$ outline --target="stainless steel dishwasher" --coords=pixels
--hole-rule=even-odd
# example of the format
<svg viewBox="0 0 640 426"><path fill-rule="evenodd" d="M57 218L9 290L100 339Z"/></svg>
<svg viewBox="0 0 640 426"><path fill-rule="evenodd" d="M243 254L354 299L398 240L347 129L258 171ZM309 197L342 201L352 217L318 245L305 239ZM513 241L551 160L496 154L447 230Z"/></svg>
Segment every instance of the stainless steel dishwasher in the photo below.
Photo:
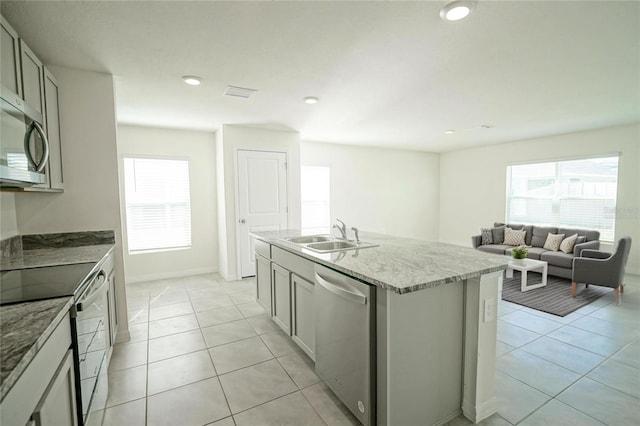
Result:
<svg viewBox="0 0 640 426"><path fill-rule="evenodd" d="M375 288L342 274L322 266L315 265L315 305L316 345L315 366L316 372L364 426L375 425L376 409L376 372L375 349L376 342L375 317Z"/></svg>

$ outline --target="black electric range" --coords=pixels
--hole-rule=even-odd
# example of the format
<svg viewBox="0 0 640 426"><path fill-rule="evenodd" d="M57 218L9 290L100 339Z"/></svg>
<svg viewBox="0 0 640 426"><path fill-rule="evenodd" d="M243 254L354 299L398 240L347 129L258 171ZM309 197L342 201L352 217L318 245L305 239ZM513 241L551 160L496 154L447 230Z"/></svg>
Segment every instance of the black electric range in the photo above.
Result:
<svg viewBox="0 0 640 426"><path fill-rule="evenodd" d="M52 266L4 271L0 272L0 305L48 299L60 297L78 295L96 265L96 262Z"/></svg>

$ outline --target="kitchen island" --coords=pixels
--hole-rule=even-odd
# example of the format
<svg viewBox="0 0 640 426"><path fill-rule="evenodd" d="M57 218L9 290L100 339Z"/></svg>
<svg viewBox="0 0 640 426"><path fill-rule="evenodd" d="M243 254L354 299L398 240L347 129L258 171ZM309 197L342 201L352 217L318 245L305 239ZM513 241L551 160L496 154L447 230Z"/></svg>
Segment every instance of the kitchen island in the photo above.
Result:
<svg viewBox="0 0 640 426"><path fill-rule="evenodd" d="M495 413L495 381L496 313L499 281L508 262L507 258L479 252L473 249L440 243L363 232L361 239L375 246L319 254L303 244L296 244L286 239L302 235L298 230L255 232L257 257L269 256L273 280L287 268L314 285L310 269L321 265L346 276L375 287L375 316L372 327L375 332L374 364L375 392L375 414L372 418L377 425L431 425L444 423L461 412L475 423ZM292 305L293 318L290 334L296 339L295 317L302 308ZM303 348L313 359L312 342L307 341ZM261 270L259 266L257 282L260 302ZM281 326L278 312L267 309Z"/></svg>

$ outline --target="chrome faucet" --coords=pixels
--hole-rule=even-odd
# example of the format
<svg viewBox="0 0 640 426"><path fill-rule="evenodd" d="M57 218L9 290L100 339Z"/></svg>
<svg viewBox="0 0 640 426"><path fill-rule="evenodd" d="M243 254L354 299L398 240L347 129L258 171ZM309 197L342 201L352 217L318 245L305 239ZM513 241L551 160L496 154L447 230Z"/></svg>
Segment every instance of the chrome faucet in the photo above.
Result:
<svg viewBox="0 0 640 426"><path fill-rule="evenodd" d="M347 238L347 232L345 223L340 220L341 219L335 219L342 225L335 224L334 223L333 228L337 228L340 231L342 238L346 240Z"/></svg>
<svg viewBox="0 0 640 426"><path fill-rule="evenodd" d="M355 237L356 242L360 243L359 236L359 231L357 227L352 227L351 229L354 231Z"/></svg>

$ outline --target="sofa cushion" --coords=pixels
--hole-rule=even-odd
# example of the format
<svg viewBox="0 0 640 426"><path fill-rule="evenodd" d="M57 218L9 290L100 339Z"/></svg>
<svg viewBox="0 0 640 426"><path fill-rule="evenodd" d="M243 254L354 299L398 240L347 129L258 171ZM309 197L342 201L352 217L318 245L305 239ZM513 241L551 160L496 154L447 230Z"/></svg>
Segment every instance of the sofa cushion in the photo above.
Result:
<svg viewBox="0 0 640 426"><path fill-rule="evenodd" d="M525 244L525 239L526 231L522 230L514 230L509 227L505 227L505 235L504 244L511 246L519 246Z"/></svg>
<svg viewBox="0 0 640 426"><path fill-rule="evenodd" d="M493 239L493 243L496 244L503 244L504 240L504 234L505 226L503 225L492 228Z"/></svg>
<svg viewBox="0 0 640 426"><path fill-rule="evenodd" d="M566 268L572 268L572 264L574 257L572 254L568 254L560 252L547 251L547 252L541 254L540 260L545 261L550 265Z"/></svg>
<svg viewBox="0 0 640 426"><path fill-rule="evenodd" d="M575 243L576 245L579 244L583 243L587 241L587 237L585 236L581 236L579 235Z"/></svg>
<svg viewBox="0 0 640 426"><path fill-rule="evenodd" d="M599 240L600 236L599 231L592 230L578 229L563 228L559 228L557 233L563 233L566 235L572 235L577 233L579 237L580 236L585 236L587 241L592 241Z"/></svg>
<svg viewBox="0 0 640 426"><path fill-rule="evenodd" d="M493 244L493 236L492 229L488 228L481 228L481 244L484 245Z"/></svg>
<svg viewBox="0 0 640 426"><path fill-rule="evenodd" d="M533 234L531 242L531 245L535 247L543 247L546 241L548 234L557 234L557 228L553 227L545 227L533 226Z"/></svg>
<svg viewBox="0 0 640 426"><path fill-rule="evenodd" d="M513 248L505 245L495 244L491 244L493 245L482 245L477 247L477 249L486 252L497 254L505 254L505 249L509 249Z"/></svg>
<svg viewBox="0 0 640 426"><path fill-rule="evenodd" d="M565 236L564 234L550 234L552 233L548 234L548 235L544 245L543 248L553 251L559 251L560 246Z"/></svg>
<svg viewBox="0 0 640 426"><path fill-rule="evenodd" d="M527 258L533 259L540 260L542 252L543 253L547 252L549 251L543 248L534 247L530 247L529 249L528 247Z"/></svg>
<svg viewBox="0 0 640 426"><path fill-rule="evenodd" d="M574 234L568 237L567 237L561 242L560 247L560 251L567 254L572 253L577 239L578 238L578 234Z"/></svg>

